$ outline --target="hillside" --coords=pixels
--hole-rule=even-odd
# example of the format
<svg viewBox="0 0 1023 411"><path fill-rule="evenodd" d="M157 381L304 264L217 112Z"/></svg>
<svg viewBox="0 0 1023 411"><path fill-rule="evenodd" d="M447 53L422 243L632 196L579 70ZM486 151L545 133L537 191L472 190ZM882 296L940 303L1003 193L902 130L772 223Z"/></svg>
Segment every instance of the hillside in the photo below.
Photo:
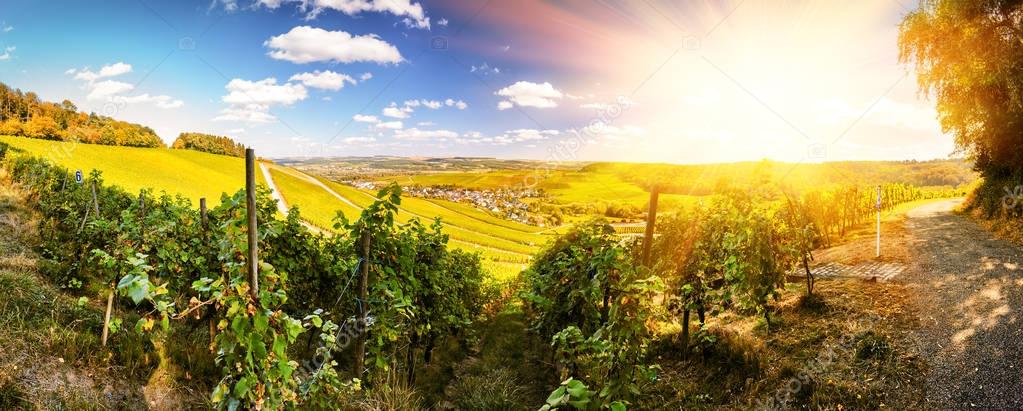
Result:
<svg viewBox="0 0 1023 411"><path fill-rule="evenodd" d="M190 150L181 150L162 148L141 148L99 145L32 139L7 136L0 136L0 142L11 146L13 150L45 158L71 170L81 170L87 174L93 169L102 171L105 181L120 186L129 191L135 192L144 188L153 189L156 193L165 192L171 195L179 194L189 199L197 207L199 198L205 197L211 206L219 204L222 192L231 194L244 187L244 160L240 158L209 154ZM264 183L262 176L256 175L259 182Z"/></svg>
<svg viewBox="0 0 1023 411"><path fill-rule="evenodd" d="M0 136L0 143L10 145L14 151L46 158L72 170L82 169L85 174L94 169L102 171L104 180L132 192L145 188L172 195L181 194L197 205L199 198L206 197L211 207L220 203L221 193L233 193L244 186L244 161L240 158L179 149L118 147ZM426 224L438 217L443 218L446 233L451 237L453 247L483 254L491 271L499 277L506 278L518 273L530 255L548 240L539 233L540 228L501 219L460 204L405 197L399 218L402 223L417 217ZM299 207L303 219L322 229L332 228L334 215L340 210L349 220L357 219L363 208L373 202L375 193L319 179L288 167L264 163L287 207ZM256 172L259 184L267 185L265 174Z"/></svg>

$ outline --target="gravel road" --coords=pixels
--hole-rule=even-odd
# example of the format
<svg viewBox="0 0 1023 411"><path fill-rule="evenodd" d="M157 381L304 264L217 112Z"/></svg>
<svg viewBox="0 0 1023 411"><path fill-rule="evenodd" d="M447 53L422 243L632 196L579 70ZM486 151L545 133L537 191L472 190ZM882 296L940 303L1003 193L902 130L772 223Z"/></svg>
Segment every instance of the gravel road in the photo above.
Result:
<svg viewBox="0 0 1023 411"><path fill-rule="evenodd" d="M928 365L926 380L926 404L921 404L921 408L942 409L1023 409L1023 309L1023 252L1011 243L998 239L968 218L951 213L958 201L953 200L924 205L910 212L907 224L913 243L910 249L915 251L912 264L899 280L916 290L913 303L923 325L916 333L922 358Z"/></svg>

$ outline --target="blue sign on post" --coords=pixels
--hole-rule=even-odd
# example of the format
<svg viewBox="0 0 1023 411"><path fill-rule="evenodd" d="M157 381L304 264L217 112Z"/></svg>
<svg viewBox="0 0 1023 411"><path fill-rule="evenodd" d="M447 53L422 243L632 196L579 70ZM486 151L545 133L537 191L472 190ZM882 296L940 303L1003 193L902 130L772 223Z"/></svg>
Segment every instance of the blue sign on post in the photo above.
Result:
<svg viewBox="0 0 1023 411"><path fill-rule="evenodd" d="M75 181L80 184L82 184L84 180L83 173L81 170L77 170L75 173Z"/></svg>

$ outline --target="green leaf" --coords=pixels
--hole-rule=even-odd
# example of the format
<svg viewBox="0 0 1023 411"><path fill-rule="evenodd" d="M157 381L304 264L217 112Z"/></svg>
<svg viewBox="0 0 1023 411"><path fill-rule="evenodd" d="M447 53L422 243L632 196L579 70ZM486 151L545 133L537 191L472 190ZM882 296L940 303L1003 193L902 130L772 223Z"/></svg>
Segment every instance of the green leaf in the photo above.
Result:
<svg viewBox="0 0 1023 411"><path fill-rule="evenodd" d="M257 311L254 316L254 328L255 332L260 333L264 333L268 327L268 318L263 311Z"/></svg>
<svg viewBox="0 0 1023 411"><path fill-rule="evenodd" d="M227 386L222 383L217 385L211 396L211 402L218 403L224 399L226 395L227 391Z"/></svg>
<svg viewBox="0 0 1023 411"><path fill-rule="evenodd" d="M253 378L247 375L240 379L235 385L233 391L234 397L243 399L255 382Z"/></svg>
<svg viewBox="0 0 1023 411"><path fill-rule="evenodd" d="M290 380L291 376L296 364L291 364L294 362L289 362L279 361L278 364L278 369L280 373L282 378L286 380Z"/></svg>
<svg viewBox="0 0 1023 411"><path fill-rule="evenodd" d="M250 350L257 360L261 360L267 358L266 346L260 334L256 333L250 334L249 343Z"/></svg>
<svg viewBox="0 0 1023 411"><path fill-rule="evenodd" d="M280 336L275 336L274 341L272 345L272 352L279 358L284 358L286 353L287 347L287 342Z"/></svg>

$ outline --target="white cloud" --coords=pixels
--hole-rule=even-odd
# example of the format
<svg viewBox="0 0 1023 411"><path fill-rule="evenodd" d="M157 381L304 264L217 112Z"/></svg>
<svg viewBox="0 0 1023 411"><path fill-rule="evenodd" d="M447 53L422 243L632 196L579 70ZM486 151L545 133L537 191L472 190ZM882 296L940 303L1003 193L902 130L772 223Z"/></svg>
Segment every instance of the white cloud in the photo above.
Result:
<svg viewBox="0 0 1023 411"><path fill-rule="evenodd" d="M276 78L269 78L259 81L250 81L239 79L233 79L225 87L229 93L221 98L231 106L223 110L214 120L221 121L237 121L253 123L266 123L275 121L276 117L270 114L271 107L275 105L289 106L308 97L308 93L304 85L291 83L277 84Z"/></svg>
<svg viewBox="0 0 1023 411"><path fill-rule="evenodd" d="M381 39L374 34L354 36L344 31L328 31L323 29L306 26L293 27L288 33L273 37L263 44L272 50L267 54L274 59L288 61L299 64L314 62L337 62L342 63L365 62L373 62L381 64L392 63L400 63L403 59L397 48Z"/></svg>
<svg viewBox="0 0 1023 411"><path fill-rule="evenodd" d="M449 107L453 106L459 109L459 110L463 110L467 108L469 106L465 102L461 100L456 100L458 101L448 98L450 99L445 100L445 105L449 106Z"/></svg>
<svg viewBox="0 0 1023 411"><path fill-rule="evenodd" d="M500 101L497 106L498 110L505 110L509 109L513 107L513 103L509 101Z"/></svg>
<svg viewBox="0 0 1023 411"><path fill-rule="evenodd" d="M430 121L424 121L416 124L417 126L422 127L432 126L436 125L434 122Z"/></svg>
<svg viewBox="0 0 1023 411"><path fill-rule="evenodd" d="M275 9L285 2L292 2L299 3L299 8L303 11L307 11L306 20L314 19L325 10L334 10L352 16L365 12L376 12L389 13L399 17L405 17L402 21L406 26L413 28L430 29L430 19L426 15L421 5L407 0L257 0L257 4L271 9Z"/></svg>
<svg viewBox="0 0 1023 411"><path fill-rule="evenodd" d="M439 101L433 100L422 100L421 103L426 107L432 109L438 109L442 107L443 103Z"/></svg>
<svg viewBox="0 0 1023 411"><path fill-rule="evenodd" d="M14 26L10 26L5 23L3 23L2 26L2 30L5 34L14 30Z"/></svg>
<svg viewBox="0 0 1023 411"><path fill-rule="evenodd" d="M377 123L380 121L379 120L376 116L370 115L355 114L357 115L353 116L353 120L357 122L372 123Z"/></svg>
<svg viewBox="0 0 1023 411"><path fill-rule="evenodd" d="M142 95L126 97L127 96L110 96L111 100L117 102L122 102L128 104L147 103L151 103L157 106L158 108L169 109L179 108L184 106L184 102L165 95L150 96L149 94L142 94Z"/></svg>
<svg viewBox="0 0 1023 411"><path fill-rule="evenodd" d="M4 61L8 60L12 57L12 53L16 50L16 47L10 46L11 47L6 47L3 54L0 54L0 61Z"/></svg>
<svg viewBox="0 0 1023 411"><path fill-rule="evenodd" d="M474 65L470 66L470 73L478 73L482 75L496 74L500 74L501 70L497 67L493 67L488 65L489 64L485 62L478 66Z"/></svg>
<svg viewBox="0 0 1023 411"><path fill-rule="evenodd" d="M581 108L590 109L606 112L619 112L632 107L638 103L626 96L618 96L614 102L593 102L580 105Z"/></svg>
<svg viewBox="0 0 1023 411"><path fill-rule="evenodd" d="M446 18L442 18L438 20L437 23L440 26L447 27L449 23L449 22Z"/></svg>
<svg viewBox="0 0 1023 411"><path fill-rule="evenodd" d="M399 107L393 101L390 105L382 110L382 115L389 117L403 119L409 117L409 113L413 112L413 109L409 106Z"/></svg>
<svg viewBox="0 0 1023 411"><path fill-rule="evenodd" d="M276 79L271 77L256 82L239 79L232 79L225 87L229 93L221 99L226 103L241 105L249 104L270 105L278 104L283 105L290 105L298 101L304 100L309 94L303 85L287 83L278 85Z"/></svg>
<svg viewBox="0 0 1023 411"><path fill-rule="evenodd" d="M94 83L91 83L87 86L90 90L87 99L92 100L106 100L123 93L125 93L133 90L134 86L130 84L113 80L106 80Z"/></svg>
<svg viewBox="0 0 1023 411"><path fill-rule="evenodd" d="M337 91L343 88L346 82L353 84L357 83L355 79L345 74L333 72L329 70L325 71L318 71L297 74L292 76L288 81L298 81L306 86L319 89Z"/></svg>
<svg viewBox="0 0 1023 411"><path fill-rule="evenodd" d="M124 94L134 90L135 86L125 82L109 79L109 78L121 76L132 72L133 68L130 64L119 62L101 67L99 71L94 72L86 68L80 69L70 68L63 73L85 83L83 88L89 92L85 99L95 101L106 101L121 104L150 104L162 109L176 109L184 106L184 102L167 95L155 95L145 94L130 96Z"/></svg>
<svg viewBox="0 0 1023 411"><path fill-rule="evenodd" d="M222 110L218 116L214 118L214 121L234 121L250 123L268 123L276 121L276 117L268 113L269 107L258 105L246 105L242 106L232 106Z"/></svg>
<svg viewBox="0 0 1023 411"><path fill-rule="evenodd" d="M399 140L418 141L440 139L438 140L454 139L458 137L458 133L447 130L422 130L415 128L411 128L395 132L394 137Z"/></svg>
<svg viewBox="0 0 1023 411"><path fill-rule="evenodd" d="M557 100L563 98L563 93L555 88L549 82L539 83L534 83L526 81L519 81L494 93L495 95L509 98L497 107L501 110L511 108L511 103L522 107L551 108L557 106Z"/></svg>
<svg viewBox="0 0 1023 411"><path fill-rule="evenodd" d="M212 10L218 5L222 5L225 11L229 12L233 12L238 11L239 7L236 0L213 0L209 6L208 10Z"/></svg>
<svg viewBox="0 0 1023 411"><path fill-rule="evenodd" d="M403 123L400 121L392 121L388 122L381 122L377 123L376 127L384 129L393 129L398 130L403 128Z"/></svg>
<svg viewBox="0 0 1023 411"><path fill-rule="evenodd" d="M365 81L369 80L373 78L373 74L369 72L366 72L360 75L360 81Z"/></svg>
<svg viewBox="0 0 1023 411"><path fill-rule="evenodd" d="M478 132L469 132L458 138L454 141L460 144L478 144L507 145L519 143L547 140L562 133L557 130L515 129L507 131L500 135L491 137L485 136Z"/></svg>
<svg viewBox="0 0 1023 411"><path fill-rule="evenodd" d="M119 62L111 65L105 65L97 72L93 72L87 69L78 70L74 78L77 80L81 80L91 82L104 78L114 77L129 73L134 69L130 64Z"/></svg>
<svg viewBox="0 0 1023 411"><path fill-rule="evenodd" d="M232 134L240 134L245 133L246 130L243 128L234 128L236 129L227 130L227 133Z"/></svg>
<svg viewBox="0 0 1023 411"><path fill-rule="evenodd" d="M363 144L377 142L376 138L372 137L350 137L343 139L343 142L349 144Z"/></svg>

